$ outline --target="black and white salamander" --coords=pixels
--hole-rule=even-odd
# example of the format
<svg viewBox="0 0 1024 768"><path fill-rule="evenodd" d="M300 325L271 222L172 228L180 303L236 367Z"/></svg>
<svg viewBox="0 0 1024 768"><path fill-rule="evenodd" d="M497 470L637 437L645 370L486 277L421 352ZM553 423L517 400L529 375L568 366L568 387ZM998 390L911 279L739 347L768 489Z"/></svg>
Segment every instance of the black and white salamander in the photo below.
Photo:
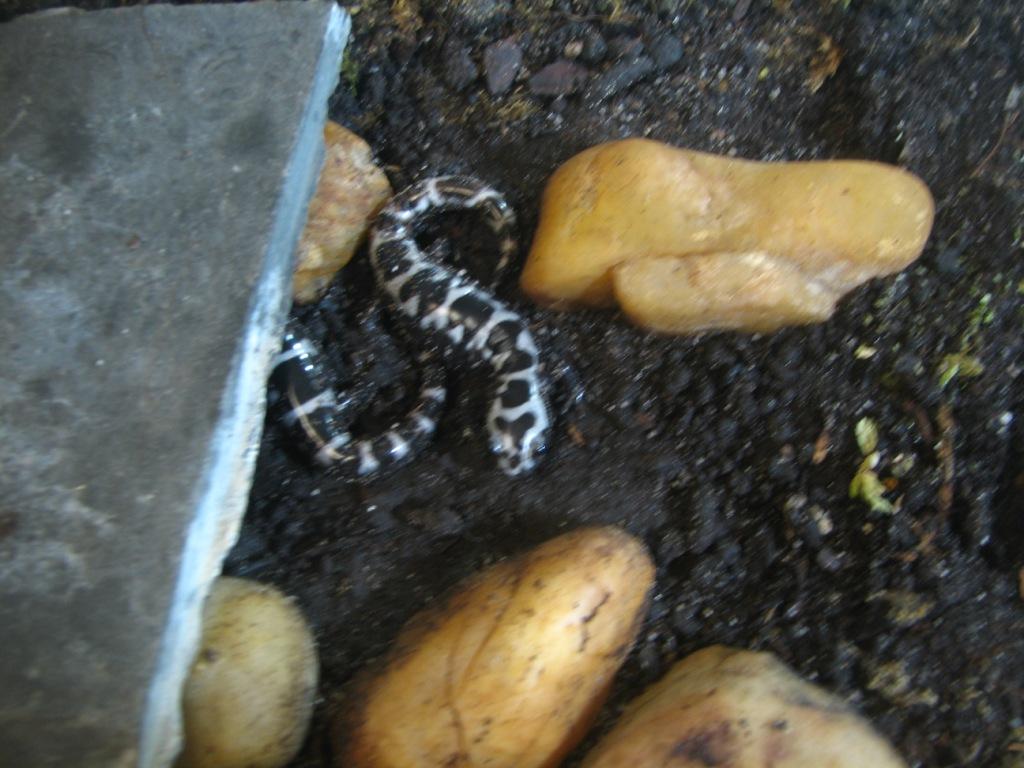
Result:
<svg viewBox="0 0 1024 768"><path fill-rule="evenodd" d="M477 179L463 176L443 176L424 180L399 193L381 210L370 236L370 257L378 282L400 311L415 324L418 331L434 337L446 353L467 353L470 359L490 366L496 383L487 419L491 449L497 454L499 465L507 475L516 475L533 470L546 446L551 424L538 349L524 319L463 273L431 259L418 245L415 235L428 218L439 213L464 210L480 210L498 239L500 252L496 271L499 275L516 249L513 212L503 196Z"/></svg>
<svg viewBox="0 0 1024 768"><path fill-rule="evenodd" d="M387 471L412 459L431 440L446 397L443 369L438 362L424 356L419 359L420 389L417 402L408 414L382 433L368 438L357 438L349 430L351 423L374 393L361 390L349 393L338 393L334 387L332 375L306 329L295 320L290 320L286 330L282 350L275 362L271 383L281 398L277 406L279 419L318 464L335 468L341 475L352 478L363 478Z"/></svg>
<svg viewBox="0 0 1024 768"><path fill-rule="evenodd" d="M438 248L424 254L415 239L416 232L430 216L444 211L482 210L498 243L499 259L493 275L496 283L516 250L514 211L497 191L470 177L448 176L428 179L401 192L381 212L371 233L370 256L379 284L419 333L435 338L445 352L462 353L491 367L495 378L495 390L487 421L491 448L498 456L498 464L509 476L532 471L545 448L551 422L546 402L538 349L524 319L463 273L441 264ZM278 416L318 464L330 466L345 476L359 479L381 474L413 458L432 439L445 399L442 369L429 353L420 358L421 391L411 412L380 435L359 439L349 431L350 424L365 404L366 393L337 393L333 385L334 377L305 328L291 320L271 379L279 395Z"/></svg>

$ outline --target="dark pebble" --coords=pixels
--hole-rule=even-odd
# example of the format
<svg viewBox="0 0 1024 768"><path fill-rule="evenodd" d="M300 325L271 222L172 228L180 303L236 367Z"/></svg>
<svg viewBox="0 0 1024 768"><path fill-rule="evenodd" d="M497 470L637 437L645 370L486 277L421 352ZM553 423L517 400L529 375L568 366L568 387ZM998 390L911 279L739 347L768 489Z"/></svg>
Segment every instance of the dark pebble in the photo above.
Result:
<svg viewBox="0 0 1024 768"><path fill-rule="evenodd" d="M747 553L747 559L751 572L755 574L764 574L775 563L779 556L779 551L771 531L766 525L762 525L754 535L750 536L745 546Z"/></svg>
<svg viewBox="0 0 1024 768"><path fill-rule="evenodd" d="M718 433L719 439L722 443L727 445L732 443L739 433L740 428L738 423L734 419L727 417L722 417L718 426Z"/></svg>
<svg viewBox="0 0 1024 768"><path fill-rule="evenodd" d="M590 31L585 36L583 42L583 46L580 57L584 62L592 65L597 64L604 60L608 52L608 46L601 34L595 31Z"/></svg>
<svg viewBox="0 0 1024 768"><path fill-rule="evenodd" d="M444 46L443 54L444 80L449 87L456 91L461 91L468 87L478 77L478 70L470 55L469 48L461 43L457 38L451 38Z"/></svg>
<svg viewBox="0 0 1024 768"><path fill-rule="evenodd" d="M941 250L936 257L936 267L941 274L954 275L960 273L962 269L960 258L963 251L963 246L957 247L948 247Z"/></svg>
<svg viewBox="0 0 1024 768"><path fill-rule="evenodd" d="M664 598L660 593L653 596L648 611L648 618L652 623L662 620L669 614L671 607Z"/></svg>
<svg viewBox="0 0 1024 768"><path fill-rule="evenodd" d="M637 656L640 668L650 676L655 677L660 673L662 665L661 655L655 642L655 638L648 637L641 646Z"/></svg>
<svg viewBox="0 0 1024 768"><path fill-rule="evenodd" d="M734 497L741 497L749 495L754 489L754 479L751 473L746 470L730 473L727 481L729 489Z"/></svg>
<svg viewBox="0 0 1024 768"><path fill-rule="evenodd" d="M522 64L523 55L520 47L513 39L509 38L489 45L485 50L483 56L483 63L488 91L495 96L502 95L511 87Z"/></svg>
<svg viewBox="0 0 1024 768"><path fill-rule="evenodd" d="M693 374L691 369L684 365L680 365L672 369L666 374L663 389L666 395L670 397L675 397L687 389L693 380Z"/></svg>
<svg viewBox="0 0 1024 768"><path fill-rule="evenodd" d="M666 69L674 65L682 58L683 52L683 46L679 39L667 34L657 36L649 47L649 52L656 65L659 69Z"/></svg>
<svg viewBox="0 0 1024 768"><path fill-rule="evenodd" d="M719 490L708 487L697 488L690 502L692 518L689 528L689 542L691 551L702 553L707 551L728 532L726 520L726 514L724 496Z"/></svg>
<svg viewBox="0 0 1024 768"><path fill-rule="evenodd" d="M619 62L611 67L593 82L588 92L588 102L592 105L599 104L608 98L628 88L655 70L655 63L650 57L641 56L633 60Z"/></svg>
<svg viewBox="0 0 1024 768"><path fill-rule="evenodd" d="M709 380L705 378L698 382L694 399L695 403L699 405L708 405L714 400L717 394L717 390L714 384Z"/></svg>
<svg viewBox="0 0 1024 768"><path fill-rule="evenodd" d="M770 478L780 483L787 484L795 483L799 476L799 467L790 455L780 454L773 458L769 466L768 473ZM777 427L774 431L777 438L782 430Z"/></svg>
<svg viewBox="0 0 1024 768"><path fill-rule="evenodd" d="M728 567L733 567L739 565L742 559L742 549L738 542L730 540L724 543L721 549L720 554L722 563Z"/></svg>
<svg viewBox="0 0 1024 768"><path fill-rule="evenodd" d="M444 14L457 26L466 30L476 30L489 25L509 13L513 5L512 0L425 0L424 7Z"/></svg>
<svg viewBox="0 0 1024 768"><path fill-rule="evenodd" d="M660 563L667 563L682 555L686 552L687 546L683 533L674 527L664 527L657 532L653 547Z"/></svg>
<svg viewBox="0 0 1024 768"><path fill-rule="evenodd" d="M841 569L843 564L843 558L840 553L836 553L826 546L817 552L815 559L820 568L828 572L833 573Z"/></svg>
<svg viewBox="0 0 1024 768"><path fill-rule="evenodd" d="M911 301L916 309L927 309L932 307L935 301L938 291L938 286L932 276L925 274L919 274L914 276L909 287Z"/></svg>
<svg viewBox="0 0 1024 768"><path fill-rule="evenodd" d="M376 108L382 106L387 93L387 79L383 72L378 68L374 67L365 75L365 85L362 91L367 108Z"/></svg>
<svg viewBox="0 0 1024 768"><path fill-rule="evenodd" d="M559 60L543 68L532 76L529 80L529 88L531 92L537 95L557 96L569 94L575 90L586 75L586 69L573 62L565 60Z"/></svg>
<svg viewBox="0 0 1024 768"><path fill-rule="evenodd" d="M391 58L398 67L404 67L409 64L416 50L416 42L402 37L397 37L388 44L388 50Z"/></svg>
<svg viewBox="0 0 1024 768"><path fill-rule="evenodd" d="M699 634L703 628L703 623L695 616L693 607L686 605L678 605L674 610L671 619L672 626L676 633L686 638Z"/></svg>
<svg viewBox="0 0 1024 768"><path fill-rule="evenodd" d="M612 38L608 45L608 50L613 58L633 58L640 55L644 50L643 42L639 37L627 36L619 36Z"/></svg>

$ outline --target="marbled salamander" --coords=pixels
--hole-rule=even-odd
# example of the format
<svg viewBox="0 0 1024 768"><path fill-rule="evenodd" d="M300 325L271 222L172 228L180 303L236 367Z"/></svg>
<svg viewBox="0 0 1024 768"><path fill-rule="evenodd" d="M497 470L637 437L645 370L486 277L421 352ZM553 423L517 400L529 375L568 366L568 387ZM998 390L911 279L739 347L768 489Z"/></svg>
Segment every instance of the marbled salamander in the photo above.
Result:
<svg viewBox="0 0 1024 768"><path fill-rule="evenodd" d="M498 456L499 466L511 476L532 470L545 449L551 422L545 397L538 349L524 319L463 273L436 262L422 251L414 236L428 217L441 212L480 209L499 241L500 255L497 271L499 275L516 249L513 212L500 193L472 177L446 176L423 180L400 193L380 212L370 236L370 257L380 285L419 331L432 334L446 351L460 351L492 367L496 386L487 419L491 448Z"/></svg>
<svg viewBox="0 0 1024 768"><path fill-rule="evenodd" d="M303 326L291 319L286 330L282 351L275 361L271 384L281 397L277 407L280 420L298 439L317 463L334 468L346 477L363 478L389 470L412 459L430 440L445 402L444 375L440 363L425 356L420 359L420 390L417 403L407 415L381 434L363 439L355 437L348 429L366 397L336 393L322 357Z"/></svg>

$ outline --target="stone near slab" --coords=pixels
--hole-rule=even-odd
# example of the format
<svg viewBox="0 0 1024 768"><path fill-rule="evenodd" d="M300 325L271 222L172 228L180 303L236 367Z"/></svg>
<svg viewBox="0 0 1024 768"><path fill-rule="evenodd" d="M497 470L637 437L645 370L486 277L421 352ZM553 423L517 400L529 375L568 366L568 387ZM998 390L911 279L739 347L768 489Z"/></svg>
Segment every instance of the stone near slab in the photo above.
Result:
<svg viewBox="0 0 1024 768"><path fill-rule="evenodd" d="M23 17L0 27L0 482L0 764L21 766L162 766L170 763L178 747L180 690L197 643L202 602L236 533L246 502L264 406L264 384L287 305L292 256L319 170L326 101L336 82L349 19L333 2L140 7L97 12L62 12Z"/></svg>
<svg viewBox="0 0 1024 768"><path fill-rule="evenodd" d="M299 244L293 282L293 299L295 303L313 303L322 296L339 270L349 262L365 239L371 223L379 211L393 194L385 172L374 163L371 148L363 139L335 122L329 120L324 127L325 157L316 192L309 206L307 220Z"/></svg>
<svg viewBox="0 0 1024 768"><path fill-rule="evenodd" d="M508 38L493 43L486 48L483 55L483 63L489 92L494 96L499 96L505 93L512 85L522 65L523 56L521 48L513 38Z"/></svg>

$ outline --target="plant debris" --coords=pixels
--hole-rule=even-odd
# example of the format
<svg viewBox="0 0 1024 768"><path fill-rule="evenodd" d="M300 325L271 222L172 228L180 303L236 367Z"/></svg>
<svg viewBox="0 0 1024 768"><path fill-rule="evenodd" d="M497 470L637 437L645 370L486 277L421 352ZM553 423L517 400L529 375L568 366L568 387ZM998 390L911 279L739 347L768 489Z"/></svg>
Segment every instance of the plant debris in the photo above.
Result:
<svg viewBox="0 0 1024 768"><path fill-rule="evenodd" d="M877 450L879 436L876 422L872 418L864 417L857 422L854 429L857 443L863 458L849 486L849 496L854 499L858 499L868 505L872 512L891 515L897 511L897 507L884 496L890 489L878 476L875 471L879 464L880 454Z"/></svg>
<svg viewBox="0 0 1024 768"><path fill-rule="evenodd" d="M842 51L832 38L827 35L822 35L818 49L811 61L807 84L810 92L815 93L823 86L826 80L834 75L838 69L843 57Z"/></svg>

